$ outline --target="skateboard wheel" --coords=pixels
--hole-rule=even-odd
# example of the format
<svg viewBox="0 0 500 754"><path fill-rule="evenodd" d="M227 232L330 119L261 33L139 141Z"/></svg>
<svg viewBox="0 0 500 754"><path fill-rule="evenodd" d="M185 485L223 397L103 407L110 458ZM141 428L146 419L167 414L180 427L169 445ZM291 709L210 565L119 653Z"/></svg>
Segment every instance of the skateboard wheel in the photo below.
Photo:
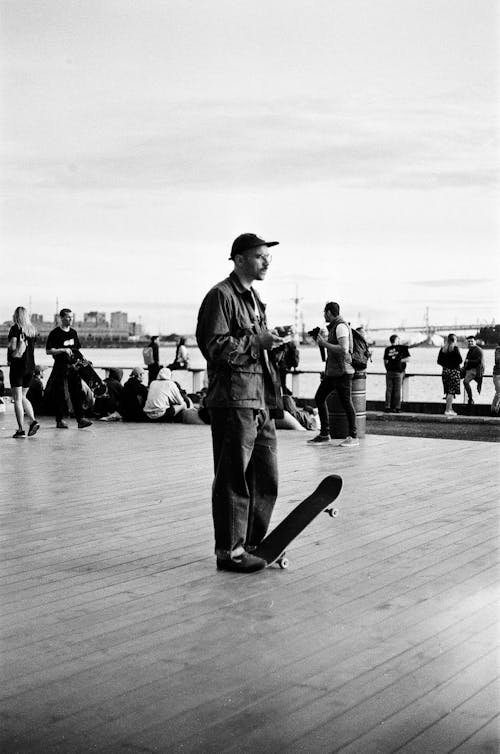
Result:
<svg viewBox="0 0 500 754"><path fill-rule="evenodd" d="M278 563L281 569L287 569L289 565L289 561L287 557L283 557L278 560Z"/></svg>
<svg viewBox="0 0 500 754"><path fill-rule="evenodd" d="M332 518L338 517L339 513L339 509L337 508L327 508L325 512L329 514Z"/></svg>

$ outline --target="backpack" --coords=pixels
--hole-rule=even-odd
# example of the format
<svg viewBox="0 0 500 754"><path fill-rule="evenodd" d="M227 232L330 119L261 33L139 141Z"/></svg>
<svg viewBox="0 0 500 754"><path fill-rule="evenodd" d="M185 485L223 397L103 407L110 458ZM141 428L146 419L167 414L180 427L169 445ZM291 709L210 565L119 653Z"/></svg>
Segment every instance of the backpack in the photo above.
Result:
<svg viewBox="0 0 500 754"><path fill-rule="evenodd" d="M144 362L146 366L152 365L154 362L153 349L151 346L147 346L143 348L143 356Z"/></svg>
<svg viewBox="0 0 500 754"><path fill-rule="evenodd" d="M370 350L366 341L362 334L355 329L351 329L353 345L352 356L352 365L356 372L361 372L367 369L368 360L371 360Z"/></svg>

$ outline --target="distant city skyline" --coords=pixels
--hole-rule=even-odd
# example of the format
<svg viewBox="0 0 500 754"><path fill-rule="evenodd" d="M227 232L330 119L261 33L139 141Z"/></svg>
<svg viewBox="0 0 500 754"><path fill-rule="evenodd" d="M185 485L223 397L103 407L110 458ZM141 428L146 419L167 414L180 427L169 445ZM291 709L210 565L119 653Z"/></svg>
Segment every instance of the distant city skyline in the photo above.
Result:
<svg viewBox="0 0 500 754"><path fill-rule="evenodd" d="M272 324L293 323L293 302L297 285L306 327L321 324L324 301L337 299L347 319L374 327L423 322L427 306L433 323L490 322L499 316L498 205L499 6L494 0L295 0L277 0L261 5L245 0L188 3L176 0L73 2L53 0L0 0L2 170L0 319L6 320L20 303L51 317L56 300L78 312L125 310L149 332L194 332L199 305L208 288L230 272L229 251L233 238L247 230L278 241L266 282L258 285Z"/></svg>

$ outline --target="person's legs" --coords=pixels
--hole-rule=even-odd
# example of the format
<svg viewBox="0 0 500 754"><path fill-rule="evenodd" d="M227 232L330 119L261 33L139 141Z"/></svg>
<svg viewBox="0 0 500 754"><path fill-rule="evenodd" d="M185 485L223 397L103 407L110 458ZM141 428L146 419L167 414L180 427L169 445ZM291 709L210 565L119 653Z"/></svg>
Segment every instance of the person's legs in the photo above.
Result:
<svg viewBox="0 0 500 754"><path fill-rule="evenodd" d="M81 379L77 373L73 370L69 370L67 377L68 389L73 409L74 415L78 423L81 422L83 418L82 391Z"/></svg>
<svg viewBox="0 0 500 754"><path fill-rule="evenodd" d="M352 386L353 374L348 374L336 379L336 389L339 400L347 418L349 429L349 436L353 438L357 438L357 432L355 412L352 400Z"/></svg>
<svg viewBox="0 0 500 754"><path fill-rule="evenodd" d="M11 386L12 397L14 404L14 410L19 430L22 431L24 430L24 414L22 390L22 386Z"/></svg>
<svg viewBox="0 0 500 754"><path fill-rule="evenodd" d="M493 413L499 413L500 407L500 375L494 374L493 377L493 382L495 390L495 394L492 403L491 409Z"/></svg>
<svg viewBox="0 0 500 754"><path fill-rule="evenodd" d="M25 414L28 418L31 425L35 420L34 411L31 403L27 397L28 387L22 387L22 404Z"/></svg>
<svg viewBox="0 0 500 754"><path fill-rule="evenodd" d="M257 417L257 434L252 455L246 473L247 482L250 493L250 501L245 548L251 549L259 545L266 535L278 493L277 443L274 420L270 419L268 411L259 411Z"/></svg>
<svg viewBox="0 0 500 754"><path fill-rule="evenodd" d="M393 378L392 401L391 408L396 411L400 411L401 409L402 385L403 381L404 373L393 373Z"/></svg>
<svg viewBox="0 0 500 754"><path fill-rule="evenodd" d="M390 410L391 408L393 388L393 377L394 373L388 372L386 374L386 382L385 405L385 410Z"/></svg>
<svg viewBox="0 0 500 754"><path fill-rule="evenodd" d="M464 378L464 388L468 398L468 403L471 404L473 403L472 389L470 384L473 379L475 379L475 370L468 370Z"/></svg>
<svg viewBox="0 0 500 754"><path fill-rule="evenodd" d="M267 528L272 511L274 487L277 483L272 478L272 457L276 455L275 446L274 427L270 428L254 409L210 409L215 474L212 490L212 508L215 537L215 551L218 556L224 557L243 552L247 539L250 512L252 508L251 536L253 541ZM255 467L255 458L249 472L258 434L260 435L258 447L255 452L259 463L263 464L262 470ZM256 480L261 473L262 480Z"/></svg>
<svg viewBox="0 0 500 754"><path fill-rule="evenodd" d="M56 370L56 368L52 369L51 381L51 386L53 398L55 418L57 424L63 423L63 419L67 411L67 405L65 391L65 373L61 370Z"/></svg>
<svg viewBox="0 0 500 754"><path fill-rule="evenodd" d="M327 399L331 392L336 389L336 384L333 377L324 377L322 381L321 381L314 398L318 412L320 423L320 435L325 436L330 436L329 417L327 403Z"/></svg>

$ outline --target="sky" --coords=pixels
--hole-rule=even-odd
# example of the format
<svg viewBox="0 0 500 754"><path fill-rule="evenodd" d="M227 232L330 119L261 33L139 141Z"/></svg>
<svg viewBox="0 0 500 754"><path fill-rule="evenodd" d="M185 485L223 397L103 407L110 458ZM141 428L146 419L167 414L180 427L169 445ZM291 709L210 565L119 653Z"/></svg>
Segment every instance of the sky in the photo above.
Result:
<svg viewBox="0 0 500 754"><path fill-rule="evenodd" d="M70 307L80 319L85 311L126 311L149 332L194 333L199 305L206 291L233 269L228 257L233 238L247 231L278 242L266 281L257 284L271 324L292 324L296 296L307 328L320 324L324 302L335 299L351 323L379 327L422 325L427 307L432 324L491 322L499 317L499 169L499 5L493 0L0 0L1 192L0 219L0 321L8 319L19 304L52 318L56 305Z"/></svg>

